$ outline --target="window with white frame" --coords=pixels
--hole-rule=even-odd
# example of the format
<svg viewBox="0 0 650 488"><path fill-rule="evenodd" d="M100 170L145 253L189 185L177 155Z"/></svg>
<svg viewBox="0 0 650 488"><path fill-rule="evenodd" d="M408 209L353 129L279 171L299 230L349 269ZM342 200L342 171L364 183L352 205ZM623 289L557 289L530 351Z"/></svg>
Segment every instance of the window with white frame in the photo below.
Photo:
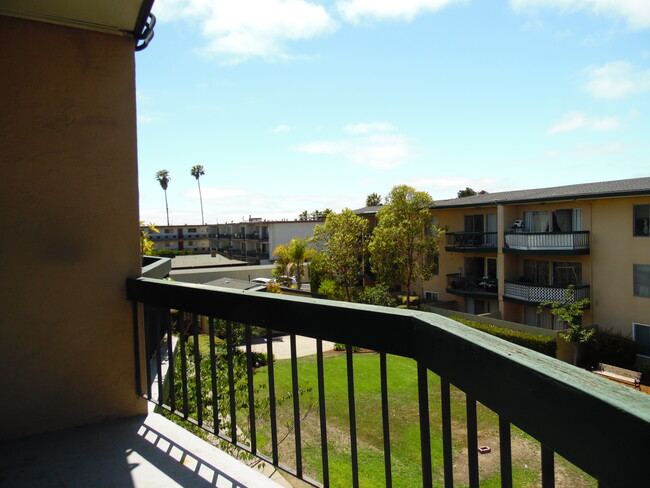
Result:
<svg viewBox="0 0 650 488"><path fill-rule="evenodd" d="M633 280L634 296L643 297L650 297L650 265L640 264L634 264L634 273Z"/></svg>
<svg viewBox="0 0 650 488"><path fill-rule="evenodd" d="M638 343L639 347L638 354L646 357L650 357L650 324L633 323L633 337L634 341Z"/></svg>

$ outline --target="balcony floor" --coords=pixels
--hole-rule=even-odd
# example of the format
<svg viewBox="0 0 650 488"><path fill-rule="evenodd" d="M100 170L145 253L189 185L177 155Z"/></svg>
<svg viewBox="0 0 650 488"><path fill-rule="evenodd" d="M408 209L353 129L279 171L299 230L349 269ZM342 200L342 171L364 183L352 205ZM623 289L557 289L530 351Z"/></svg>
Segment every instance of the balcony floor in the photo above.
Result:
<svg viewBox="0 0 650 488"><path fill-rule="evenodd" d="M269 473L260 473L155 413L107 422L32 437L0 445L0 484L3 488L16 487L44 488L54 487L159 488L164 487L275 488L291 486L269 466Z"/></svg>

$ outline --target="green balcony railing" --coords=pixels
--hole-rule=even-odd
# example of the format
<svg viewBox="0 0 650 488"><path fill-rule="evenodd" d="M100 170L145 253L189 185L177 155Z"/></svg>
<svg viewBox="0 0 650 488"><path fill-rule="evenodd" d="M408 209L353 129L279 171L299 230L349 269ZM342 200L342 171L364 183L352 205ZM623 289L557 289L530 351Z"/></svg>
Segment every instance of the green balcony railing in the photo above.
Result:
<svg viewBox="0 0 650 488"><path fill-rule="evenodd" d="M556 453L596 479L600 487L639 487L648 485L647 462L650 457L650 396L604 380L591 373L467 327L445 317L429 313L256 292L236 291L206 286L141 278L127 280L127 295L134 305L134 334L138 393L208 432L316 486L362 486L365 461L359 455L358 430L363 417L356 399L359 382L366 383L370 378L355 378L355 358L349 345L346 351L346 372L336 381L347 381L348 439L328 439L331 397L326 397L326 384L335 379L325 376L323 339L377 351L380 361L377 383L381 399L371 409L380 427L376 434L383 437L383 447L377 455L383 459L386 486L405 485L399 476L403 467L393 466L394 440L389 425L406 412L390 410L390 385L404 380L385 367L388 354L410 358L416 362L417 404L407 409L419 413L420 463L421 487L452 486L460 468L452 442L460 436L468 440L462 485L480 486L477 402L498 415L498 431L492 434L497 445L501 487L513 487L512 425L524 431L540 445L541 487L554 487ZM291 419L278 419L276 391L280 382L271 360L265 373L268 389L270 428L270 452L264 452L257 440L254 360L251 351L251 326L266 328L266 346L270 358L273 353L272 329L287 332L291 338L290 378L283 380L293 393L293 419L291 467L279 453L278 424ZM317 422L320 466L318 480L306 477L301 420L303 413L298 393L301 383L295 349L296 334L317 339ZM241 383L233 380L234 347L232 331L235 324L244 324L245 373ZM161 365L148 359L167 355L178 360L181 371L168 373L182 380L172 395L166 394ZM350 480L340 480L341 473L332 471L332 443L348 443ZM188 344L198 342L201 324L209 323L210 358L205 360ZM216 322L225 324L227 354L217 361L214 352ZM450 387L454 395L464 395L463 422L451 418ZM440 377L440 404L430 405L428 378L432 373ZM247 397L248 412L243 418L233 401L236 392ZM197 396L197 412L191 416L187 406L190 396ZM432 429L443 432L441 444L430 442ZM245 424L252 433L244 437L237 426ZM432 459L441 459L442 467L432 469ZM157 371L157 382L147 380ZM173 371L175 360L168 362Z"/></svg>

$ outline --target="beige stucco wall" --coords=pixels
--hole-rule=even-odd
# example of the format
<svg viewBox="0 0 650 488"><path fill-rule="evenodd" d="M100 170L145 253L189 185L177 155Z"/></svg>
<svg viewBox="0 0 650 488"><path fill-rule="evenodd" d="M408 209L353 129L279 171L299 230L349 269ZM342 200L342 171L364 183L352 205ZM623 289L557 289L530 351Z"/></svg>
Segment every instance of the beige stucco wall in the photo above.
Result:
<svg viewBox="0 0 650 488"><path fill-rule="evenodd" d="M592 298L594 304L593 311L593 321L602 328L615 330L631 337L633 321L650 325L650 298L633 296L633 264L650 264L650 237L633 237L633 204L650 204L650 197L632 197L627 198L593 200L593 206L591 239L592 247L591 259L594 271L593 275Z"/></svg>
<svg viewBox="0 0 650 488"><path fill-rule="evenodd" d="M143 412L147 405L135 395L134 384L131 305L125 298L125 278L139 275L134 56L132 39L0 16L0 116L2 187L0 194L0 220L4 235L0 257L1 301L0 386L4 399L0 404L0 438L7 439ZM106 238L105 228L115 238Z"/></svg>

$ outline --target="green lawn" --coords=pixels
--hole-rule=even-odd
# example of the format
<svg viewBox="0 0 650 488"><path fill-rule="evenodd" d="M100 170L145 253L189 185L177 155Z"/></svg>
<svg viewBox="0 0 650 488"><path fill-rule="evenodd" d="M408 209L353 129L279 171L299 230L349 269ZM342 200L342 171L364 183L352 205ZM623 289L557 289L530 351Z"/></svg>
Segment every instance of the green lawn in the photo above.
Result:
<svg viewBox="0 0 650 488"><path fill-rule="evenodd" d="M415 361L390 355L387 362L388 370L393 487L421 486L420 432L418 414L417 377ZM380 390L379 355L372 353L354 354L355 389L360 487L385 487ZM345 488L351 485L350 441L347 390L347 374L345 353L325 354L325 386L327 406L327 427L331 486ZM307 414L301 425L304 469L307 475L318 480L322 480L316 358L312 356L298 360L299 384L305 391L300 397L301 411ZM289 360L275 361L276 396L283 399L278 406L279 438L287 437L280 445L280 463L295 467L295 447L292 430L291 365ZM540 486L540 461L539 444L513 427L512 448L513 477L514 487ZM494 413L479 404L478 409L479 445L490 445L492 453L480 456L481 487L500 487L498 431L498 419ZM468 484L464 393L452 387L451 403L453 430L454 476L456 486L462 487ZM442 486L442 447L440 401L440 378L429 372L429 383L432 461L435 486ZM563 460L556 461L556 486L586 487L597 486L593 480ZM259 412L257 443L262 452L270 453L268 415ZM254 374L260 400L268 393L267 385L268 377L267 368L261 368Z"/></svg>

